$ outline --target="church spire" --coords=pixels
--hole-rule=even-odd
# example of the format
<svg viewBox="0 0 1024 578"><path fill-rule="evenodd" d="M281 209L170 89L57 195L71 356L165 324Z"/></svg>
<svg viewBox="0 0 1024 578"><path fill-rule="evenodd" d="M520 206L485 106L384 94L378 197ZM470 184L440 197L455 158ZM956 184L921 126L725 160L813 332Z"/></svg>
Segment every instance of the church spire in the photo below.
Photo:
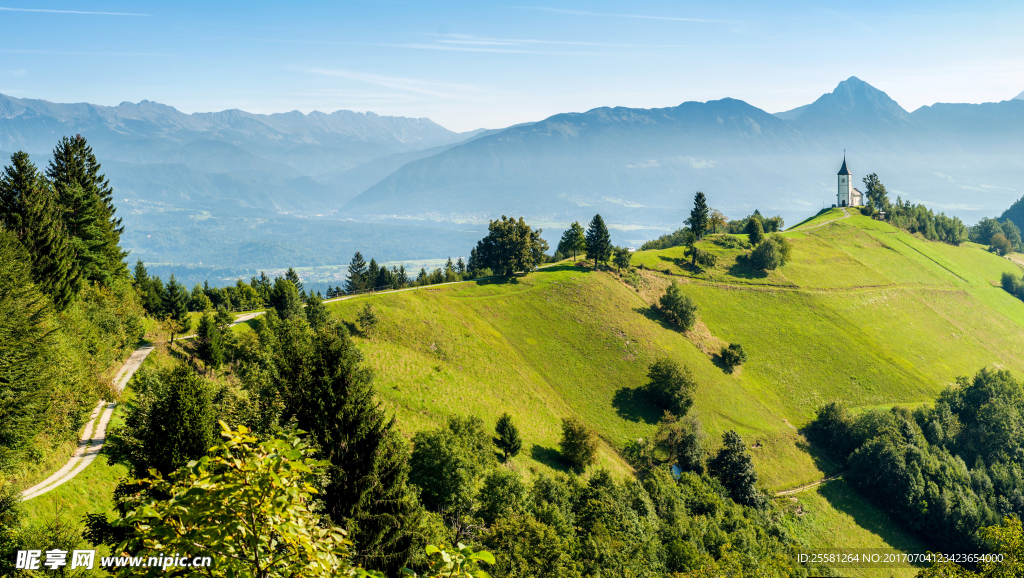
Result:
<svg viewBox="0 0 1024 578"><path fill-rule="evenodd" d="M847 175L847 176L851 175L847 167L845 156L845 153L842 167L838 173L838 175Z"/></svg>

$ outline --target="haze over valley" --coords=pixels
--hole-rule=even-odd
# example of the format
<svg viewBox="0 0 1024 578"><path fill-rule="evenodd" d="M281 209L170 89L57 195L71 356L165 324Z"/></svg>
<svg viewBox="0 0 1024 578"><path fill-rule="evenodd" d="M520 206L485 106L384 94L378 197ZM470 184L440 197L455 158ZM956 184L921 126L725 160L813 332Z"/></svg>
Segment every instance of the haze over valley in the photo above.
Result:
<svg viewBox="0 0 1024 578"><path fill-rule="evenodd" d="M115 203L127 226L126 247L149 263L191 267L202 275L219 266L227 277L257 268L342 264L357 249L386 262L463 256L490 220L505 214L525 217L555 236L572 221L585 221L596 212L606 216L616 243L637 244L682 226L687 200L698 189L733 219L759 210L794 223L834 201L833 177L845 153L857 182L870 171L879 174L892 194L973 223L983 216L997 216L1022 195L1017 177L1024 166L1024 99L978 104L936 104L908 112L880 90L853 76L810 104L774 114L732 98L653 109L610 107L560 114L535 122L499 129L455 133L426 118L407 118L354 112L253 114L238 110L188 114L150 100L109 107L86 104L61 104L0 96L0 151L24 150L42 160L62 134L82 134L96 150L108 178L115 184Z"/></svg>

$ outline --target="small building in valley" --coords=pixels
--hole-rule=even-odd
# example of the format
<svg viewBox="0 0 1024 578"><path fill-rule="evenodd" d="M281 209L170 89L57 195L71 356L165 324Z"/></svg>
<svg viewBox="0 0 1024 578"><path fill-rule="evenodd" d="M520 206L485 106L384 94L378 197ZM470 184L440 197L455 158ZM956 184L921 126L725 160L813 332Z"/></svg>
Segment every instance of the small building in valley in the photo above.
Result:
<svg viewBox="0 0 1024 578"><path fill-rule="evenodd" d="M838 182L837 207L854 207L863 205L863 194L856 188L852 187L852 176L847 166L845 155L844 156L843 164L838 174Z"/></svg>

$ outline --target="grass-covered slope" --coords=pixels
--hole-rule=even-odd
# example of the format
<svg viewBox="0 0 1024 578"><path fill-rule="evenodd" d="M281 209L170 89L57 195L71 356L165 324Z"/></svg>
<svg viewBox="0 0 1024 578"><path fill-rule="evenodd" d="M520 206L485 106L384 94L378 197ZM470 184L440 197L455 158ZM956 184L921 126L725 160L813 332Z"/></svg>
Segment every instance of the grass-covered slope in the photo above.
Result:
<svg viewBox="0 0 1024 578"><path fill-rule="evenodd" d="M491 427L502 412L510 411L523 432L524 450L517 463L532 471L563 467L557 456L560 417L576 415L591 423L605 441L600 463L622 473L628 468L610 447L653 433L659 412L633 390L644 383L647 364L665 354L690 366L700 384L695 408L715 440L724 429L737 429L752 446L763 484L775 491L817 480L835 467L815 456L798 431L820 405L836 398L858 407L926 403L959 375L971 374L985 365L1024 371L1024 304L997 286L1002 271L1021 271L1016 264L969 243L959 247L930 242L861 215L828 211L783 234L793 242L793 258L786 266L766 274L746 266L743 247L705 240L701 248L718 255L717 265L706 271L691 270L680 248L634 253L633 266L643 266L639 290L609 272L594 273L566 265L552 266L508 283L480 282L356 298L329 305L342 319L353 320L366 301L372 303L382 319L377 334L367 337L355 332L369 364L377 370L379 390L407 433L440 424L449 413L478 415ZM678 333L649 308L669 282L681 282L699 307L699 326L689 334ZM830 505L823 489L809 495L809 535L827 536L855 523L856 516ZM750 359L737 373L729 374L715 363L714 352L729 341L742 343ZM878 547L911 543L861 525L856 543Z"/></svg>

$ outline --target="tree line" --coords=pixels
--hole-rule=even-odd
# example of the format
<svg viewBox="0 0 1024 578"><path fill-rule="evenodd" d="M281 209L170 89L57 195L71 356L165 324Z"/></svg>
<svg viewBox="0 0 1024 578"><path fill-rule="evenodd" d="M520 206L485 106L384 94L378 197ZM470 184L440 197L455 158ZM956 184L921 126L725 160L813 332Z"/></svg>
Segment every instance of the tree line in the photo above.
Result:
<svg viewBox="0 0 1024 578"><path fill-rule="evenodd" d="M991 545L981 530L999 524L1007 515L1020 519L1024 514L1024 429L1024 386L1007 371L984 369L971 378L962 377L940 394L934 405L911 409L896 407L888 411L872 410L853 415L839 403L830 403L821 408L807 430L809 438L850 469L844 478L867 498L947 552L989 551Z"/></svg>

